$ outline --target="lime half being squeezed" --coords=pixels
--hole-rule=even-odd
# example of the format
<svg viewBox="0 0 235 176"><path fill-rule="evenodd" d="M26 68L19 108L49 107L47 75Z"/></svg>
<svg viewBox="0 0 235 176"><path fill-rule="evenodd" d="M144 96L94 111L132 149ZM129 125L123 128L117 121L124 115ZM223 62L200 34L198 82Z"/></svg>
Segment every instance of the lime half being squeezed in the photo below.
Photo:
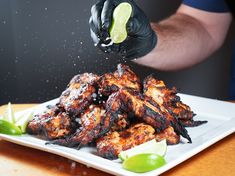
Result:
<svg viewBox="0 0 235 176"><path fill-rule="evenodd" d="M114 9L113 14L112 23L109 33L110 31L110 37L113 43L117 43L115 44L122 43L127 37L127 32L126 25L128 21L131 16L132 12L132 7L129 3L125 2L124 2L122 3L121 3Z"/></svg>

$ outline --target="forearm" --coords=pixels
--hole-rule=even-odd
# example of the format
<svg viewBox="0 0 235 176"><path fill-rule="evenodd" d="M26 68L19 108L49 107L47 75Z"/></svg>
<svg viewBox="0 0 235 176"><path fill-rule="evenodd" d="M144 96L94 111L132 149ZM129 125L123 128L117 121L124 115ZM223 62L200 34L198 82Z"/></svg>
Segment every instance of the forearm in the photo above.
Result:
<svg viewBox="0 0 235 176"><path fill-rule="evenodd" d="M163 21L158 24L152 24L153 29L156 31L158 38L157 46L147 55L141 58L136 60L137 63L155 68L161 70L175 70L184 68L189 67L198 63L208 56L214 51L215 47L212 39L210 35L202 26L198 21L189 16L181 14L175 14L175 15Z"/></svg>
<svg viewBox="0 0 235 176"><path fill-rule="evenodd" d="M156 46L150 53L143 57L134 61L140 64L148 66L160 70L176 70L185 68L190 67L194 65L199 63L205 59L222 45L231 21L231 15L228 13L224 13L220 14L207 12L198 10L183 5L179 8L178 12L169 18L157 24L152 24L152 27L156 33L158 37L158 41Z"/></svg>

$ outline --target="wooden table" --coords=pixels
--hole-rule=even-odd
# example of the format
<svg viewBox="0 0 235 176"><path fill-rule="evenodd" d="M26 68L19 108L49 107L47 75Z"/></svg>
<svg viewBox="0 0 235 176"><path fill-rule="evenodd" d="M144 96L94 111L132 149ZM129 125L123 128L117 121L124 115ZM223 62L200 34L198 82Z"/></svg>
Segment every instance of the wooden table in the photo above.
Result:
<svg viewBox="0 0 235 176"><path fill-rule="evenodd" d="M11 143L0 139L0 176L83 176L109 176L111 175L92 168L89 168L81 164L59 156L38 150L29 148ZM203 151L168 171L161 175L163 176L196 176L200 175L205 176L228 176L235 175L235 134L232 134L220 141ZM36 105L34 104L22 104L18 105L13 105L13 110L18 111L31 107ZM7 106L0 106L0 113L1 115Z"/></svg>

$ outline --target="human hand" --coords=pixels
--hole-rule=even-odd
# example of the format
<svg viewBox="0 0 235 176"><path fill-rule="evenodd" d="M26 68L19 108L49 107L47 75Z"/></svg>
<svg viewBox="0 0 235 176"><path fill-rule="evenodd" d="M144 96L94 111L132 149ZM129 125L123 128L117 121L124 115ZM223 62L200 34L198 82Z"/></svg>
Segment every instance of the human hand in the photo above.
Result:
<svg viewBox="0 0 235 176"><path fill-rule="evenodd" d="M130 59L138 58L143 56L150 52L156 45L157 39L155 32L151 29L150 23L148 19L144 13L136 4L133 0L99 0L96 4L92 6L91 11L91 16L89 22L90 26L91 36L95 44L103 51L109 53L113 52L125 58ZM121 43L117 44L112 42L110 38L110 33L109 31L112 24L112 17L114 9L122 2L128 2L132 7L132 13L130 18L126 26L127 34L127 38Z"/></svg>

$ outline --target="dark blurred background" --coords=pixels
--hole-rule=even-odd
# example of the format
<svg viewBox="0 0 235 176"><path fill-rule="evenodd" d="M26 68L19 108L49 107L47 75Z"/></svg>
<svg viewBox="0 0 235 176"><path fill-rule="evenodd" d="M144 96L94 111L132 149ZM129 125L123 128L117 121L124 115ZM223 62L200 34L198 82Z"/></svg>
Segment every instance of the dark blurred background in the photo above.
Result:
<svg viewBox="0 0 235 176"><path fill-rule="evenodd" d="M95 48L89 34L89 29L88 20L90 16L90 8L97 0L72 0L68 1L62 0L52 0L48 1L44 0L37 1L25 0L0 0L0 100L0 104L4 104L10 101L13 103L22 103L43 102L59 96L70 80L75 74L86 72L93 72L99 74L115 70L116 64L122 61L118 57L111 55L105 55ZM154 73L159 78L164 80L168 86L176 86L179 90L179 92L189 94L206 97L227 100L227 96L230 69L232 41L233 35L232 31L235 27L232 27L223 47L205 62L193 68L182 71L174 72L160 72L155 70L129 63L136 72L142 78L149 74ZM137 1L152 21L158 21L165 18L175 12L181 1L179 0L139 0Z"/></svg>

